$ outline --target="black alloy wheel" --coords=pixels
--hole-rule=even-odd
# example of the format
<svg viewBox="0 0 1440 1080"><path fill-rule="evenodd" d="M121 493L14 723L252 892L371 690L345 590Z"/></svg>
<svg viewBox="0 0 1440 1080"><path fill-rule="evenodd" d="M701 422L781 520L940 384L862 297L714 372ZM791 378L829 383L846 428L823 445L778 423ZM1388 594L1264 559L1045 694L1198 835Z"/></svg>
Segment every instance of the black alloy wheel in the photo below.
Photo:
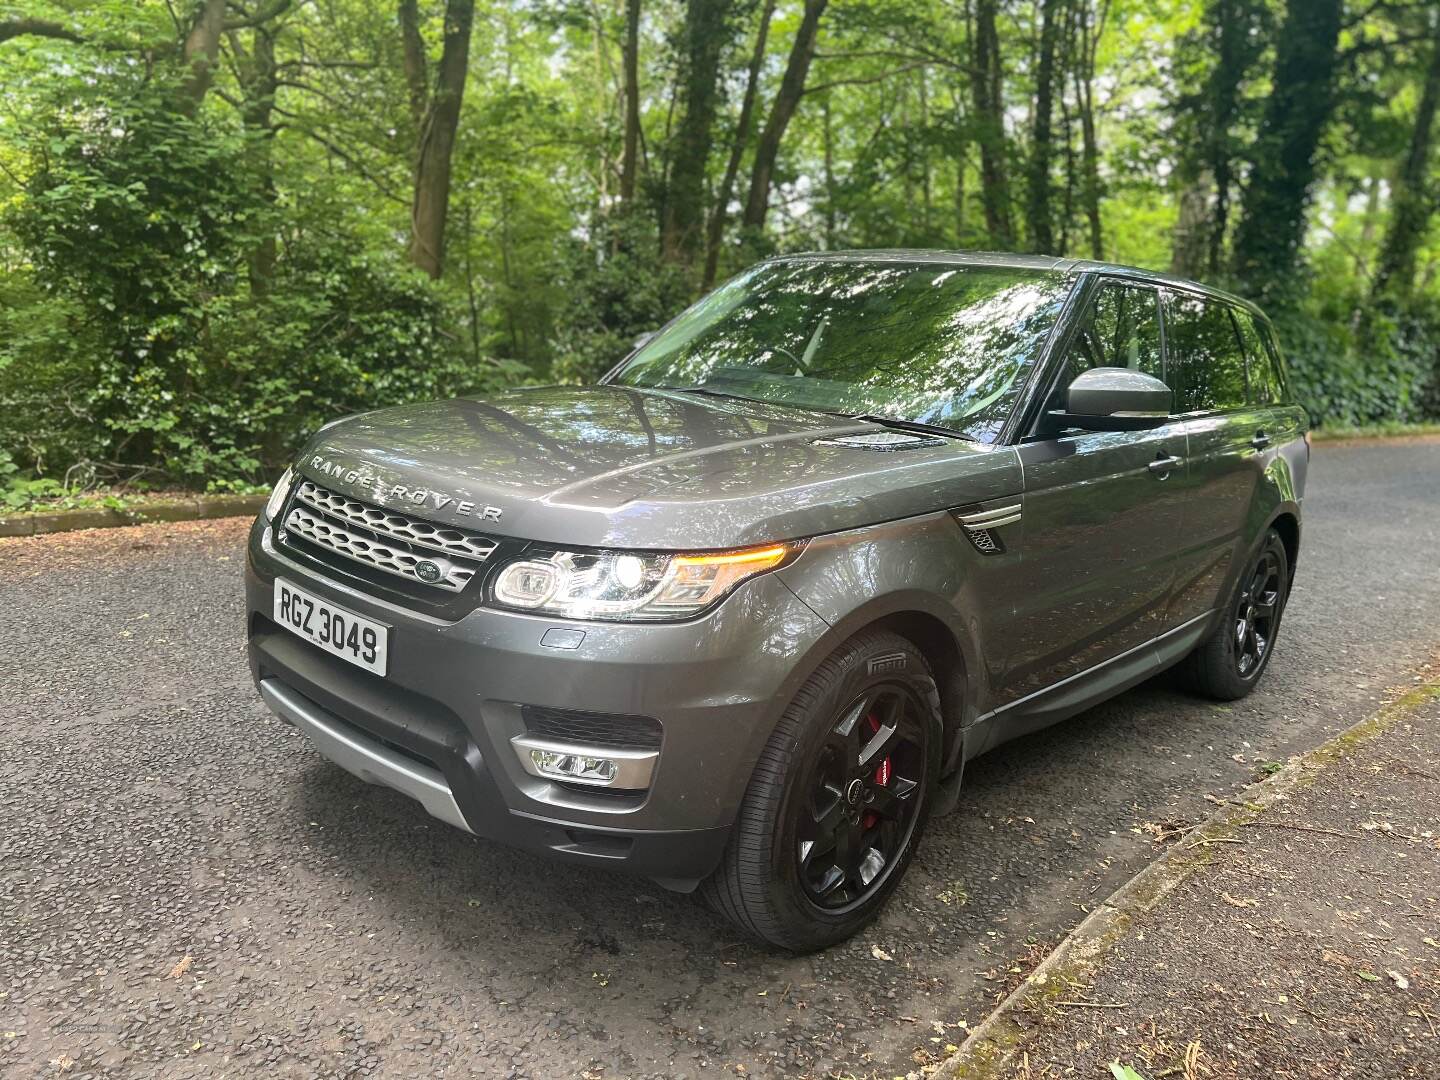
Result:
<svg viewBox="0 0 1440 1080"><path fill-rule="evenodd" d="M1289 591L1290 575L1288 552L1280 535L1272 528L1262 537L1257 549L1247 557L1228 603L1220 607L1209 633L1179 665L1176 671L1182 683L1201 695L1220 701L1234 701L1251 693L1271 661Z"/></svg>
<svg viewBox="0 0 1440 1080"><path fill-rule="evenodd" d="M1234 661L1237 674L1243 679L1253 678L1262 668L1272 642L1279 614L1279 606L1282 593L1282 568L1275 554L1267 549L1241 586L1232 618L1234 638Z"/></svg>
<svg viewBox="0 0 1440 1080"><path fill-rule="evenodd" d="M886 629L858 633L818 665L790 702L759 756L723 857L700 891L710 905L738 926L773 945L806 953L847 939L873 920L899 885L921 839L938 787L944 726L939 691L928 662L912 642Z"/></svg>
<svg viewBox="0 0 1440 1080"><path fill-rule="evenodd" d="M795 831L801 884L810 902L827 911L842 912L864 902L882 885L906 848L917 817L927 758L928 725L922 721L921 705L909 687L896 683L882 683L863 692L842 710L821 747L810 798L798 806L799 820Z"/></svg>

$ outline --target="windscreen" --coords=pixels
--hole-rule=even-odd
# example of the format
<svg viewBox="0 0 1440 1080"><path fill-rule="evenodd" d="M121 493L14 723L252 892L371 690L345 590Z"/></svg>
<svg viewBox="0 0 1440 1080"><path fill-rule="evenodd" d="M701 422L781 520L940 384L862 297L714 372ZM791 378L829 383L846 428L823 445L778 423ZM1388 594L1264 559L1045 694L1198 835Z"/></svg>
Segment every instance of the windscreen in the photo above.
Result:
<svg viewBox="0 0 1440 1080"><path fill-rule="evenodd" d="M1056 321L1073 279L1062 273L1010 268L885 261L865 262L796 260L762 264L700 300L636 353L612 381L633 387L696 390L847 415L871 414L943 427L989 442L997 436Z"/></svg>

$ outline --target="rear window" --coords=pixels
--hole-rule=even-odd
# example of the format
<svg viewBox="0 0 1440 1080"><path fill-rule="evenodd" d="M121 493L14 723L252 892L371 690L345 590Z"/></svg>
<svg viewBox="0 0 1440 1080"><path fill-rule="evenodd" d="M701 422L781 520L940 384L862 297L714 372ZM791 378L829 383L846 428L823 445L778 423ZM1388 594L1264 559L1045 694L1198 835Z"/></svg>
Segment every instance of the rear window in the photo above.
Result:
<svg viewBox="0 0 1440 1080"><path fill-rule="evenodd" d="M1206 412L1243 408L1248 402L1246 351L1239 337L1228 305L1185 293L1171 292L1166 295L1165 320L1168 382L1174 390L1177 413Z"/></svg>
<svg viewBox="0 0 1440 1080"><path fill-rule="evenodd" d="M1278 404L1285 399L1284 388L1277 360L1271 349L1267 347L1265 340L1254 316L1244 310L1235 310L1233 314L1246 350L1249 363L1250 400L1252 404L1260 406Z"/></svg>

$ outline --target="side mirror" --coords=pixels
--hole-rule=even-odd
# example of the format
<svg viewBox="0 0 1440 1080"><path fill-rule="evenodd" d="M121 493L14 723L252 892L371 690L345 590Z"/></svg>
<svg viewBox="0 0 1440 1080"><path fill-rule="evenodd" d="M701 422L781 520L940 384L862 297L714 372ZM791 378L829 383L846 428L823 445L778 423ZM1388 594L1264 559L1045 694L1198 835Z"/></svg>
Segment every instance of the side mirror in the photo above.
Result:
<svg viewBox="0 0 1440 1080"><path fill-rule="evenodd" d="M1070 383L1066 393L1066 409L1051 411L1048 415L1059 428L1077 428L1094 431L1123 431L1152 429L1169 422L1173 391L1159 379L1127 368L1099 367L1083 372Z"/></svg>

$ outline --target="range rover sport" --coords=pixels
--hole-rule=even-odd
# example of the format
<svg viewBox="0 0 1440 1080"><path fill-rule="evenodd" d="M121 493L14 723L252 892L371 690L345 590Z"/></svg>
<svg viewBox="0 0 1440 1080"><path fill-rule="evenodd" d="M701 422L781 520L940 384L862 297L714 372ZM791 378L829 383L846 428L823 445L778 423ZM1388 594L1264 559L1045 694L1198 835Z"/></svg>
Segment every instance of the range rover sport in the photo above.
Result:
<svg viewBox="0 0 1440 1080"><path fill-rule="evenodd" d="M363 779L408 793L435 817L474 834L590 866L622 868L705 898L741 927L778 946L808 951L850 936L873 917L901 880L929 817L955 807L966 762L998 744L1072 715L1175 664L1194 691L1227 701L1249 693L1270 661L1296 562L1309 447L1305 414L1291 400L1271 325L1253 305L1204 286L1117 266L1048 258L896 251L782 257L759 263L682 313L593 386L538 388L367 412L321 428L278 484L250 536L246 577L250 667L263 700L330 759Z"/></svg>

